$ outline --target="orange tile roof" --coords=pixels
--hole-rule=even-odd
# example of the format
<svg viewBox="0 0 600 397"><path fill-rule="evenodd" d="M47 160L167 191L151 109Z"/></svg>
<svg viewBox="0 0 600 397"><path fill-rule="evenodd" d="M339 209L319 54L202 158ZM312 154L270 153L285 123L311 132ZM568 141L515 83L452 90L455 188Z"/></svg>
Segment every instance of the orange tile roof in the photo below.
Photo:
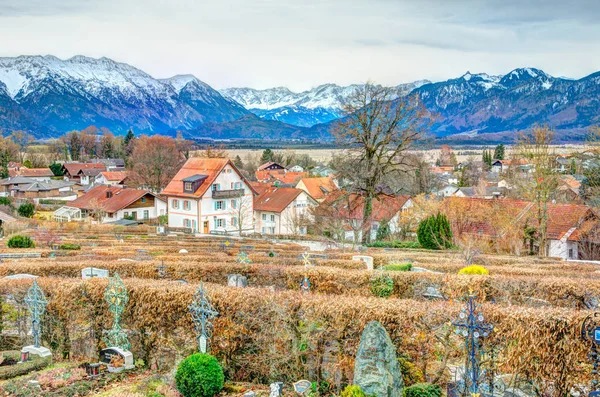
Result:
<svg viewBox="0 0 600 397"><path fill-rule="evenodd" d="M48 168L22 168L18 171L20 175L26 177L53 177L54 173Z"/></svg>
<svg viewBox="0 0 600 397"><path fill-rule="evenodd" d="M318 207L317 213L324 216L334 216L349 219L361 220L363 218L364 202L364 196L354 193L349 193L341 191L337 191L328 196ZM410 199L410 196L401 195L395 196L381 195L372 201L372 211L371 220L376 221L391 220L401 209L404 204Z"/></svg>
<svg viewBox="0 0 600 397"><path fill-rule="evenodd" d="M302 182L308 191L308 192L314 199L318 200L325 199L326 195L322 188L323 188L328 192L327 194L334 192L339 190L331 177L312 177L310 178L302 178L300 182Z"/></svg>
<svg viewBox="0 0 600 397"><path fill-rule="evenodd" d="M129 175L129 171L104 171L106 172L101 172L102 176L108 181L114 181L121 182L126 179Z"/></svg>
<svg viewBox="0 0 600 397"><path fill-rule="evenodd" d="M92 210L96 207L101 206L104 211L108 213L114 213L128 206L146 195L154 195L150 192L143 190L100 185L92 189L84 195L69 203L68 206L83 209ZM107 192L112 193L111 198L107 197Z"/></svg>
<svg viewBox="0 0 600 397"><path fill-rule="evenodd" d="M71 176L77 175L81 170L88 169L100 169L105 171L106 169L105 165L100 163L64 163L63 166Z"/></svg>
<svg viewBox="0 0 600 397"><path fill-rule="evenodd" d="M286 207L304 191L300 189L283 187L279 188L275 187L270 187L263 190L254 200L254 210L259 211L275 212L280 213L284 211Z"/></svg>
<svg viewBox="0 0 600 397"><path fill-rule="evenodd" d="M161 193L162 195L183 197L200 198L204 195L226 165L230 165L233 169L248 186L254 191L252 187L231 161L225 158L189 158L186 162ZM183 179L190 177L196 175L206 175L207 177L200 186L194 193L185 193L183 189Z"/></svg>
<svg viewBox="0 0 600 397"><path fill-rule="evenodd" d="M289 172L286 170L268 170L260 171L260 170L255 173L256 178L260 181L279 181L286 184L295 184L301 179L309 175L307 172Z"/></svg>

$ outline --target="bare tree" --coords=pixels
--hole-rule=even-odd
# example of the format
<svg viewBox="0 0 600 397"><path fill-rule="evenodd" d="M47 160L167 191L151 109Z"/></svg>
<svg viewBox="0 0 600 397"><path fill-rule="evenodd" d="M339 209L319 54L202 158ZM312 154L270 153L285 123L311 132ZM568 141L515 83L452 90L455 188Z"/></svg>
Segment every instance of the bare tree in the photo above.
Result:
<svg viewBox="0 0 600 397"><path fill-rule="evenodd" d="M97 199L94 199L90 201L90 211L93 218L95 218L98 223L101 224L106 214L105 208L104 204L100 203Z"/></svg>
<svg viewBox="0 0 600 397"><path fill-rule="evenodd" d="M524 159L529 163L525 166L531 167L530 171L524 173L516 179L522 186L521 190L524 197L534 202L536 206L538 226L537 233L537 241L539 249L538 256L547 256L547 232L548 216L547 205L555 193L558 186L559 179L555 167L556 154L551 144L554 135L552 130L547 127L537 127L529 134L521 134L518 141L517 152L520 159Z"/></svg>
<svg viewBox="0 0 600 397"><path fill-rule="evenodd" d="M19 150L19 162L23 163L28 146L35 140L32 135L24 131L18 130L20 131L15 131L11 133L10 137L13 142L18 146Z"/></svg>
<svg viewBox="0 0 600 397"><path fill-rule="evenodd" d="M254 229L253 210L253 198L250 196L243 196L232 200L230 206L229 213L235 220L234 226L236 227L236 231L241 235L245 231Z"/></svg>
<svg viewBox="0 0 600 397"><path fill-rule="evenodd" d="M368 83L351 94L342 105L346 115L338 124L333 133L346 150L345 154L351 160L354 166L352 172L346 172L342 177L350 181L355 189L364 196L363 227L369 227L373 208L373 201L381 192L381 183L386 175L405 172L414 167L414 163L407 160L407 152L423 137L428 126L428 114L416 96L401 98L395 90ZM362 237L363 244L370 240L369 230L364 230Z"/></svg>

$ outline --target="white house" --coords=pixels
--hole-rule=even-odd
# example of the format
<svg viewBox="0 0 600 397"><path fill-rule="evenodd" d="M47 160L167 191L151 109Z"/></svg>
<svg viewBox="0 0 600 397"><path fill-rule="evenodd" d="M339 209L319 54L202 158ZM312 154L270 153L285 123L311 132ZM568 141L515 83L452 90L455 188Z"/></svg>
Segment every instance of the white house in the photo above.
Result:
<svg viewBox="0 0 600 397"><path fill-rule="evenodd" d="M253 206L253 198L256 192L230 160L222 158L191 158L183 166L167 186L161 193L167 199L169 212L168 226L175 228L188 228L193 231L207 234L225 232L230 233L249 232L254 231Z"/></svg>
<svg viewBox="0 0 600 397"><path fill-rule="evenodd" d="M128 177L128 171L104 171L106 172L101 172L96 176L95 181L96 184L111 186L115 186L124 185Z"/></svg>
<svg viewBox="0 0 600 397"><path fill-rule="evenodd" d="M311 220L311 215L309 209L318 205L317 201L304 191L300 189L285 187L281 188L275 187L266 187L264 188L256 188L258 195L254 200L255 230L260 233L265 234L294 235L303 234L307 234L307 226Z"/></svg>
<svg viewBox="0 0 600 397"><path fill-rule="evenodd" d="M54 215L55 220L59 221L80 220L92 216L100 223L105 223L114 222L122 219L143 220L154 219L162 215L166 215L167 210L166 201L154 194L148 191L128 188L105 186L102 185L95 187L85 194L56 211Z"/></svg>

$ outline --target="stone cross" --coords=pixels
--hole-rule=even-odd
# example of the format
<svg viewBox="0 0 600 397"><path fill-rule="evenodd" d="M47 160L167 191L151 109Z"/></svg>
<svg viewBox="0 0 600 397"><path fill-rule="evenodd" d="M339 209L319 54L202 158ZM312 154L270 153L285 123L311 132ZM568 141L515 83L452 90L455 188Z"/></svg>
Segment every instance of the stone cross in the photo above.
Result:
<svg viewBox="0 0 600 397"><path fill-rule="evenodd" d="M39 342L40 338L40 327L41 317L45 311L48 303L42 290L38 285L36 280L34 280L32 286L30 287L24 300L28 307L28 311L30 312L32 320L32 333L34 337L34 346L39 349L40 346Z"/></svg>
<svg viewBox="0 0 600 397"><path fill-rule="evenodd" d="M209 347L208 345L209 339L212 335L212 331L213 327L211 322L209 320L215 317L219 314L216 310L214 310L206 294L202 282L194 295L192 303L188 307L191 315L197 337L197 341L199 349L202 353L207 353Z"/></svg>

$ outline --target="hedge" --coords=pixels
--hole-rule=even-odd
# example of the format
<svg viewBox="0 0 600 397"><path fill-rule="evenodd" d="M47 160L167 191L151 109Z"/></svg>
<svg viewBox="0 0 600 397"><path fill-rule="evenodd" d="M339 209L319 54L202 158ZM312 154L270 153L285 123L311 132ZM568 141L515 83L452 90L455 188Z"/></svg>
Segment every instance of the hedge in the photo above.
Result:
<svg viewBox="0 0 600 397"><path fill-rule="evenodd" d="M25 375L33 371L39 370L48 366L51 362L51 357L42 358L36 355L30 355L30 360L25 363L12 365L0 366L0 379L10 379L19 376ZM20 351L5 351L0 353L6 358L10 358L16 360L20 360Z"/></svg>

